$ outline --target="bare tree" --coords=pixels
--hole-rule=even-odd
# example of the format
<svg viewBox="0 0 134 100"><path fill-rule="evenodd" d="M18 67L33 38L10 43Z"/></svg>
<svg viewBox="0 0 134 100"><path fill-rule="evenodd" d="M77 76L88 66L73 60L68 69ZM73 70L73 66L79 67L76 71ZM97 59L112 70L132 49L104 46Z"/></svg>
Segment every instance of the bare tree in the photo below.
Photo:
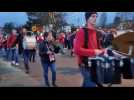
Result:
<svg viewBox="0 0 134 100"><path fill-rule="evenodd" d="M64 18L65 14L66 13L60 12L27 12L28 18L29 18L29 22L32 24L36 24L45 25L53 24L54 29L56 30L62 26L66 25L67 24Z"/></svg>

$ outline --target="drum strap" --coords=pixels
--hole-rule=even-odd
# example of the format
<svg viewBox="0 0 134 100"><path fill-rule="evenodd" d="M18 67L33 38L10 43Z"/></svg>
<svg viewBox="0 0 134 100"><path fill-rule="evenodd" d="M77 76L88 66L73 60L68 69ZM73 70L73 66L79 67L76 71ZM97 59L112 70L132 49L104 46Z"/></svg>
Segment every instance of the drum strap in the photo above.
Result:
<svg viewBox="0 0 134 100"><path fill-rule="evenodd" d="M89 42L88 33L88 29L87 28L83 28L84 32L84 48L88 49L88 40ZM83 60L83 63L86 64L84 65L88 67L88 57L84 56L82 60Z"/></svg>
<svg viewBox="0 0 134 100"><path fill-rule="evenodd" d="M98 87L104 87L102 85L97 82L97 77L95 68L93 68L93 65L90 69L88 63L88 57L86 57L84 56L82 60L82 61L84 64L86 69L89 70L90 70L91 74L91 76L92 80L96 83ZM84 32L84 48L88 48L88 43L89 39L88 28L83 28ZM97 42L98 42L98 41L97 40Z"/></svg>

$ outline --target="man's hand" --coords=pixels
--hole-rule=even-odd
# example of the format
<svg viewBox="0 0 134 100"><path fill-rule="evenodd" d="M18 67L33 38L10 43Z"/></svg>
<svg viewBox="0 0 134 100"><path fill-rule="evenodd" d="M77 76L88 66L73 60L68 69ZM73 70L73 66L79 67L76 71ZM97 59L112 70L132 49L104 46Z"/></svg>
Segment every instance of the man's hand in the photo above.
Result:
<svg viewBox="0 0 134 100"><path fill-rule="evenodd" d="M107 49L108 51L107 47L104 52L104 56L106 56L107 58L108 54Z"/></svg>
<svg viewBox="0 0 134 100"><path fill-rule="evenodd" d="M96 49L95 52L96 55L103 55L106 51L106 49Z"/></svg>
<svg viewBox="0 0 134 100"><path fill-rule="evenodd" d="M47 54L51 54L53 53L49 50L48 52L47 50Z"/></svg>

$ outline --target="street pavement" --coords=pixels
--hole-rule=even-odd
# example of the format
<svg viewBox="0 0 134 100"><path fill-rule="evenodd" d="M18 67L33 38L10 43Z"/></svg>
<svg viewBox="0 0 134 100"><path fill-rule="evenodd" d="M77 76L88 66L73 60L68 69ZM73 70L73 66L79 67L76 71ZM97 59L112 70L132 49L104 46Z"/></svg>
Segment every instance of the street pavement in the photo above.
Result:
<svg viewBox="0 0 134 100"><path fill-rule="evenodd" d="M34 87L38 86L45 87L43 74L43 70L40 61L40 59L37 52L36 59L36 63L30 62L30 74L25 74L25 70L22 57L21 59L20 57L20 65L17 67L12 66L11 67L10 62L7 62L0 60L0 82L0 86L36 86ZM77 65L77 61L76 57L72 57L68 56L68 52L67 55L56 55L56 60L57 76L57 80L56 82L59 87L80 87L82 83L82 77L80 73ZM125 79L122 79L122 84L117 84L111 86L113 87L134 87L134 79L129 80ZM49 79L51 83L51 71L49 71ZM1 65L6 65L6 67L2 66Z"/></svg>
<svg viewBox="0 0 134 100"><path fill-rule="evenodd" d="M25 72L21 70L12 66L11 66L10 62L1 61L3 60L1 58L0 61L0 87L40 87L44 85L39 84L41 83L35 80L35 79L24 73Z"/></svg>

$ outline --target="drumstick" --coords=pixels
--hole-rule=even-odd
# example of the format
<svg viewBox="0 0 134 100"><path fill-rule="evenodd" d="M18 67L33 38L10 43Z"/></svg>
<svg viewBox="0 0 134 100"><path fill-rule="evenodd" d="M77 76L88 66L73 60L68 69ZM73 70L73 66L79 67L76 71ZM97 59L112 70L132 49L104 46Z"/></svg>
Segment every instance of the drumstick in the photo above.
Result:
<svg viewBox="0 0 134 100"><path fill-rule="evenodd" d="M125 53L120 52L116 50L113 50L113 52L117 55L122 56L120 57L125 56L129 57L131 56Z"/></svg>

